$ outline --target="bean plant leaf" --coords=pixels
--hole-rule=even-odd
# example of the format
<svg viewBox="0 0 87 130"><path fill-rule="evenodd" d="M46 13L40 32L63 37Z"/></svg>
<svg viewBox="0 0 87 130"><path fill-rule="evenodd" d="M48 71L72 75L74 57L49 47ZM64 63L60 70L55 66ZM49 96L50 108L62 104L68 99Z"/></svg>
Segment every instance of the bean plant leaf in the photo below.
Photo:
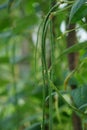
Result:
<svg viewBox="0 0 87 130"><path fill-rule="evenodd" d="M64 50L63 52L59 57L63 56L63 55L75 52L79 51L83 49L87 48L87 41L84 42L80 43L79 43L72 46Z"/></svg>
<svg viewBox="0 0 87 130"><path fill-rule="evenodd" d="M75 14L73 18L72 19L72 23L75 23L80 20L84 17L87 16L87 5L83 5Z"/></svg>
<svg viewBox="0 0 87 130"><path fill-rule="evenodd" d="M87 0L77 0L73 5L71 9L69 20L70 23L72 19L75 14L86 1L87 3Z"/></svg>
<svg viewBox="0 0 87 130"><path fill-rule="evenodd" d="M83 106L84 105L84 109L86 106L87 108L87 105L85 105L84 104L86 104L87 104L87 86L82 86L84 87L80 87L74 90L72 90L71 95L75 104L77 107L81 108L81 106Z"/></svg>

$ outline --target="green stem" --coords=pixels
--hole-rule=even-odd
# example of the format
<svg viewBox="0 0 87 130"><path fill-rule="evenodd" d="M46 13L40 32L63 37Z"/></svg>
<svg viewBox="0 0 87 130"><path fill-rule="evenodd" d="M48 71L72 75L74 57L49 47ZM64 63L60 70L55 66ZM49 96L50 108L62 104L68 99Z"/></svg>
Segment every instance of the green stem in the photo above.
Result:
<svg viewBox="0 0 87 130"><path fill-rule="evenodd" d="M43 24L42 35L42 47L41 45L42 51L42 68L43 82L43 86L44 84L43 89L43 117L42 130L45 130L45 103L46 91L45 86L46 88L46 81L48 81L48 72L46 62L46 56L45 49L46 51L45 46L46 35L48 26L49 17L52 11L54 11L54 9L58 7L58 4L56 5L55 6L51 8L46 17Z"/></svg>
<svg viewBox="0 0 87 130"><path fill-rule="evenodd" d="M67 102L58 89L52 82L50 79L49 83L50 81L50 87L51 85L52 89L54 89L58 94L65 102L71 109L81 114L85 117L87 117L87 114L84 113L80 110Z"/></svg>
<svg viewBox="0 0 87 130"><path fill-rule="evenodd" d="M52 130L52 126L53 122L52 115L53 111L52 113L52 105L53 107L52 102L52 93L51 95L52 91L52 89L49 84L49 130ZM49 66L52 66L54 56L53 55L54 50L53 43L53 38L52 25L52 21L50 21L50 36L51 50L51 65ZM50 79L53 80L53 70L51 70L50 75ZM52 1L51 0L51 2L52 2Z"/></svg>
<svg viewBox="0 0 87 130"><path fill-rule="evenodd" d="M42 60L41 58L42 62L42 68L43 82L43 86L44 84L43 89L43 117L42 130L46 129L45 128L45 101L46 91L45 86L46 88L46 82L48 86L50 86L49 81L48 73L48 69L46 61L46 36L48 25L49 19L52 12L56 10L58 6L64 3L64 1L62 1L57 3L50 9L50 10L47 15L45 19L43 24L42 35L42 42L41 46L42 52ZM52 105L51 102L52 99L50 99L50 105ZM50 94L51 92L53 90L50 90ZM51 121L50 119L50 123L51 125ZM51 114L51 109L50 112Z"/></svg>

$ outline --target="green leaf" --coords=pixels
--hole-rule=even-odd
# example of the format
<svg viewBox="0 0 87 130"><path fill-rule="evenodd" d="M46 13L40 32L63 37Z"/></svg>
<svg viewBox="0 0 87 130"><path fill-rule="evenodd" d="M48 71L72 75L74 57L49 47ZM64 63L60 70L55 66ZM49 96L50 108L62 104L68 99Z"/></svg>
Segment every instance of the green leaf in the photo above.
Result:
<svg viewBox="0 0 87 130"><path fill-rule="evenodd" d="M71 9L69 20L69 24L70 23L72 19L75 14L79 9L87 0L77 0L73 5Z"/></svg>
<svg viewBox="0 0 87 130"><path fill-rule="evenodd" d="M72 23L75 23L80 20L84 17L87 16L87 5L83 5L75 14L73 18L72 19Z"/></svg>
<svg viewBox="0 0 87 130"><path fill-rule="evenodd" d="M87 104L87 86L82 86L84 87L80 87L76 89L72 90L71 95L76 106L80 108L80 107L84 105L85 108L85 105L83 104Z"/></svg>
<svg viewBox="0 0 87 130"><path fill-rule="evenodd" d="M62 53L58 58L66 54L67 54L80 51L81 50L87 48L87 41L84 42L80 43L79 43L72 46L68 48L64 51Z"/></svg>

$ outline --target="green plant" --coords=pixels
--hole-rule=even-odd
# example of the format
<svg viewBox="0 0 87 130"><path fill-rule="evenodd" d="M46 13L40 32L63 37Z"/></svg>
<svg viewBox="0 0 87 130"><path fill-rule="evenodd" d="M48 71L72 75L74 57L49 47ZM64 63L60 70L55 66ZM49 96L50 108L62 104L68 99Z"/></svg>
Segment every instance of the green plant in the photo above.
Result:
<svg viewBox="0 0 87 130"><path fill-rule="evenodd" d="M65 130L86 130L87 128L87 90L87 72L86 68L87 64L87 40L81 39L84 31L86 36L87 26L87 0L78 0L74 1L64 0L51 0L48 2L45 0L4 0L0 0L0 130L49 130ZM80 30L80 37L78 36ZM77 57L79 52L79 58Z"/></svg>
<svg viewBox="0 0 87 130"><path fill-rule="evenodd" d="M66 55L64 54L74 53L72 52L77 52L81 49L82 50L87 47L86 43L87 44L86 42L81 44L82 43L75 45L73 45L69 48L65 50L64 51L62 54L59 55L57 59L55 59L54 63L53 61L51 68L50 66L50 70L47 66L49 65L47 65L46 54L46 38L48 27L49 20L52 20L53 16L54 15L58 15L58 11L55 11L56 9L57 8L62 4L66 3L66 1L61 1L57 3L51 8L51 9L48 13L45 19L43 24L42 43L42 66L43 82L44 83L43 90L43 103L44 101L43 110L43 127L42 129L44 130L45 128L45 123L44 119L45 121L44 115L45 117L45 104L46 88L47 90L46 86L48 85L49 89L50 92L50 87L52 87L58 94L58 95L62 97L62 98L72 109L73 110L77 112L78 112L83 115L84 119L83 117L84 120L86 116L87 116L85 112L85 111L78 109L80 108L83 108L80 106L79 108L77 107L76 107L71 104L70 104L65 100L63 96L57 88L57 86L53 85L53 81L51 81L50 76L51 71L55 66L55 64L57 64L61 57L62 56ZM76 3L74 3L71 9L69 20L69 25L72 22L78 22L78 20L80 20L87 15L86 13L86 7L85 7L86 5L86 0L85 1L83 0L84 1L77 0ZM71 90L73 91L69 94L73 93L72 98L74 99L75 103L76 106L77 106L78 102L80 103L80 99L81 101L85 94L84 92L83 94L80 92L82 91L84 91L85 87L82 87L83 90L82 90L78 88L74 90ZM66 83L64 84L68 85L68 82L72 75L75 71L78 71L78 69L77 69L73 71L72 72L66 79ZM74 30L68 30L68 32L66 31L64 35L63 36L67 33L71 32ZM81 65L82 67L82 63L83 65L85 59L82 59L84 60L80 62L82 62ZM66 4L71 4L72 6L73 1L69 3ZM85 8L84 10L82 10L82 6L84 6ZM49 96L49 101L51 97L52 96ZM79 69L80 72L81 68L81 66ZM77 89L79 92L80 93L77 93ZM82 94L81 96L81 98L79 94ZM86 106L87 105L83 105L81 106ZM51 130L52 128L51 126L51 128L49 127ZM78 100L75 101L75 99L76 99ZM53 117L48 116L51 118ZM81 11L81 13L78 12ZM75 92L76 90L76 94ZM85 98L86 100L86 97ZM50 110L50 107L49 108Z"/></svg>

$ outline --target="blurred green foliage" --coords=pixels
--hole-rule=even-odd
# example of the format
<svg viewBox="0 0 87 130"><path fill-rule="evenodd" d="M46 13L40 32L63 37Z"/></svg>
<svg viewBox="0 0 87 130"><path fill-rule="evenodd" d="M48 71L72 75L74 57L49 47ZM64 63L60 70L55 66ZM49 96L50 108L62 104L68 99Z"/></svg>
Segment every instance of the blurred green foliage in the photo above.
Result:
<svg viewBox="0 0 87 130"><path fill-rule="evenodd" d="M49 10L49 5L50 1L42 0L0 0L0 130L41 130L42 116L43 109L42 108L43 97L42 94L43 81L42 77L41 54L41 39L42 31L41 29L42 25L41 23L44 18ZM74 75L74 79L78 84L78 89L71 91L68 84L68 91L64 91L64 81L69 72L67 61L67 54L73 51L80 51L80 56L82 60L86 59L85 52L84 48L86 48L86 42L81 43L78 37L78 42L79 44L67 50L66 50L66 40L65 35L61 28L63 22L65 22L68 14L68 10L62 10L65 8L67 9L67 4L63 7L59 7L57 14L55 18L55 42L54 44L55 48L54 57L54 61L56 61L57 57L61 56L59 62L54 65L53 81L54 83L63 95L65 99L71 103L70 94L74 100L75 106L83 111L86 111L87 104L86 95L87 91L86 87L87 81L87 74L86 69L87 63L85 60L84 67L80 67L79 74L77 71ZM58 96L56 92L52 93L53 101L53 107L52 105L53 112L52 117L53 115L53 130L73 130L71 118L72 111L64 101ZM50 51L50 37L48 33L47 38L47 46L46 44L47 52L47 59L49 63ZM36 57L36 71L35 68L35 58L36 46L37 34L38 36L38 43ZM78 11L75 17L79 14L78 18L74 20L78 20L83 17L81 16ZM77 22L80 27L85 29L82 22ZM39 34L37 33L39 26L41 24ZM70 79L71 84L74 80ZM50 31L49 27L47 32L51 32ZM83 47L78 45L81 44L80 45L84 44ZM61 36L59 40L56 38ZM85 16L83 11L82 14ZM60 54L64 55L60 56ZM49 100L49 94L48 97ZM85 108L85 110L82 109Z"/></svg>

